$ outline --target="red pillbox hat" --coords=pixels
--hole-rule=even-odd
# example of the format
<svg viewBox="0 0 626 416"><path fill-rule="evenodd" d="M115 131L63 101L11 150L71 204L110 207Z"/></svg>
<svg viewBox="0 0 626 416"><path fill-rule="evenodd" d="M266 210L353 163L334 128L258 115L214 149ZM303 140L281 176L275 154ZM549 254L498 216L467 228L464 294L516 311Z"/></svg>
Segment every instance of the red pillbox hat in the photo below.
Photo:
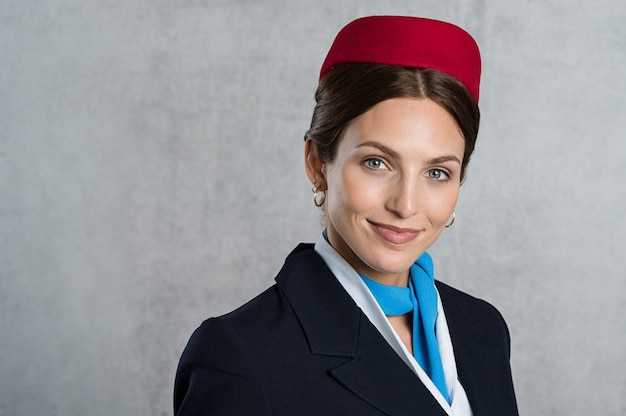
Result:
<svg viewBox="0 0 626 416"><path fill-rule="evenodd" d="M462 82L478 103L481 66L480 52L474 39L466 31L455 25L441 21L423 18L400 16L371 16L357 19L345 26L337 35L320 70L320 79L333 67L346 63L365 63L395 65L400 66L435 69L445 73Z"/></svg>

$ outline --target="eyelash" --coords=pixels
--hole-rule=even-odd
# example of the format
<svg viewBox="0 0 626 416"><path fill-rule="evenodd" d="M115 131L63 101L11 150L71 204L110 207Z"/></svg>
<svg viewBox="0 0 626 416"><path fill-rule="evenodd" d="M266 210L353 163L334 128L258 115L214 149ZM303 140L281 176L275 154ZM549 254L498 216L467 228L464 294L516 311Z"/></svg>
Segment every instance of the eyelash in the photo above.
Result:
<svg viewBox="0 0 626 416"><path fill-rule="evenodd" d="M374 157L370 157L370 158L365 159L363 163L366 167L372 170L380 170L384 168L388 168L388 167L385 161L379 158ZM375 162L380 164L380 166L379 167L375 167L371 166L371 162Z"/></svg>
<svg viewBox="0 0 626 416"><path fill-rule="evenodd" d="M451 174L446 171L442 169L438 168L436 168L428 170L429 178L434 180L437 181L446 181L451 179ZM430 174L434 172L438 172L444 175L445 176L443 179L439 178L439 179L431 177Z"/></svg>

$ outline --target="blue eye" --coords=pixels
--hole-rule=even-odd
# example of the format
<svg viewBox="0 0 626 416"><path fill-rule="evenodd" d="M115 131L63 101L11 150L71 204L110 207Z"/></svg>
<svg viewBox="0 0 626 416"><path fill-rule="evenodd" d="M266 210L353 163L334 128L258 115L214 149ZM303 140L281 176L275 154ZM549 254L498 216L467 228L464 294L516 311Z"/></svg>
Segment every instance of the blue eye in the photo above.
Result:
<svg viewBox="0 0 626 416"><path fill-rule="evenodd" d="M376 158L369 158L364 161L365 166L371 169L377 170L380 169L385 169L386 167L385 163L380 159Z"/></svg>
<svg viewBox="0 0 626 416"><path fill-rule="evenodd" d="M441 181L446 180L450 178L450 175L446 172L440 169L432 169L427 172L429 178L434 180Z"/></svg>

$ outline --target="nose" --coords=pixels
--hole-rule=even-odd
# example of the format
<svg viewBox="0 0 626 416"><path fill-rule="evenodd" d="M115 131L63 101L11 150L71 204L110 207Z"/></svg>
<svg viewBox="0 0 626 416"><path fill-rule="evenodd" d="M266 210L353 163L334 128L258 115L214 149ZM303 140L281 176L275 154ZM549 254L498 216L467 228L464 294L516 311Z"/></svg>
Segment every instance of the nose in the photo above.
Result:
<svg viewBox="0 0 626 416"><path fill-rule="evenodd" d="M401 218L408 218L414 215L419 211L420 197L420 181L412 175L399 176L393 183L390 183L388 189L387 187L386 209Z"/></svg>

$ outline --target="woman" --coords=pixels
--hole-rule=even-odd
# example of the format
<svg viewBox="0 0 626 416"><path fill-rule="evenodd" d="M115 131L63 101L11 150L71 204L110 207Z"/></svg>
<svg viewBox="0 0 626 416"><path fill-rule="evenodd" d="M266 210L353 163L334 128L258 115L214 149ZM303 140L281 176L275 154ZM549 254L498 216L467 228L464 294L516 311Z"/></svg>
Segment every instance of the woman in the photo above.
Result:
<svg viewBox="0 0 626 416"><path fill-rule="evenodd" d="M454 25L429 19L378 15L352 21L337 36L322 67L311 126L305 137L305 170L313 186L315 205L322 208L326 227L316 245L301 244L287 258L274 286L232 313L205 321L193 334L180 360L175 389L175 414L182 415L498 415L518 415L509 364L509 334L503 318L492 306L433 279L432 259L426 252L445 228L454 223L454 208L478 132L480 60L478 48L469 34Z"/></svg>

